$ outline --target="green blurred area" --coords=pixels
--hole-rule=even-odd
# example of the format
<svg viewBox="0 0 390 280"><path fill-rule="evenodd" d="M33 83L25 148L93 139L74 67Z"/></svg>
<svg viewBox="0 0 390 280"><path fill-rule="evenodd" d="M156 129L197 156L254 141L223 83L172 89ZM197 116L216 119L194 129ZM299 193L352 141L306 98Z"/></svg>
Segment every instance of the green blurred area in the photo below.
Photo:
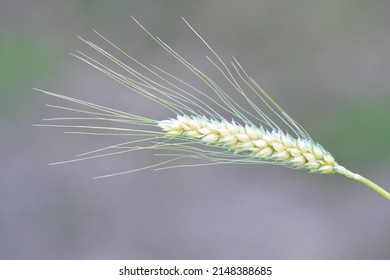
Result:
<svg viewBox="0 0 390 280"><path fill-rule="evenodd" d="M369 169L377 164L377 162L388 159L390 155L390 149L387 147L390 140L390 132L389 125L390 121L389 106L389 96L385 94L383 96L384 103L378 97L374 99L368 97L368 92L366 96L358 99L348 98L344 98L338 102L330 103L326 103L316 109L316 126L311 122L311 130L321 144L328 148L337 158L340 164L358 167L362 169L366 168Z"/></svg>
<svg viewBox="0 0 390 280"><path fill-rule="evenodd" d="M36 81L45 77L52 71L55 64L53 55L50 55L53 51L35 38L29 37L18 36L18 34L12 34L12 36L8 33L5 34L0 32L0 96L1 100L0 104L0 108L4 113L4 110L10 109L23 99L28 98L28 92L34 85Z"/></svg>

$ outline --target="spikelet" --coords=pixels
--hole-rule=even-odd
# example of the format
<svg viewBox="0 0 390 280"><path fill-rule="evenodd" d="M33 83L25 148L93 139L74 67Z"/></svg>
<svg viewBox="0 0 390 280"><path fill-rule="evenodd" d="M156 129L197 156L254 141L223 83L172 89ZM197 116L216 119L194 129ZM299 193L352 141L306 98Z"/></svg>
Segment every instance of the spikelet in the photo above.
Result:
<svg viewBox="0 0 390 280"><path fill-rule="evenodd" d="M126 56L132 66L122 61L104 49L89 41L79 38L125 73L120 73L79 51L72 55L88 64L133 91L150 99L164 107L173 114L172 118L164 120L155 120L121 111L73 98L41 90L39 91L85 107L81 109L52 105L47 105L54 108L85 115L81 117L45 119L48 121L90 121L106 123L101 125L45 124L37 125L76 129L72 133L96 135L128 135L132 140L79 155L76 159L55 163L55 164L71 162L142 150L159 150L158 156L166 156L167 160L143 168L96 177L99 178L123 174L149 168L164 169L177 167L222 164L260 164L264 163L282 165L287 167L306 170L313 173L339 173L363 183L390 200L390 195L387 191L365 178L348 170L337 163L332 155L319 144L270 97L245 71L234 57L229 68L224 62L200 35L183 19L186 24L211 52L212 56L206 58L225 81L225 87L216 83L213 79L195 67L160 39L152 34L133 18L136 23L158 44L204 84L209 90L205 92L162 69L155 66L148 67L119 48L97 32L97 35L122 55ZM204 161L204 163L188 165L172 163L183 159L188 158ZM226 94L227 90L234 92L236 96ZM238 96L242 102L236 102ZM263 110L257 104L263 104ZM121 124L114 127L112 123ZM228 121L226 115L233 120Z"/></svg>
<svg viewBox="0 0 390 280"><path fill-rule="evenodd" d="M263 129L247 125L243 126L233 122L210 120L205 118L182 116L175 119L165 120L158 123L158 126L169 135L176 136L180 135L189 138L198 139L206 144L213 145L225 148L235 153L246 153L254 159L265 161L277 162L286 166L301 169L305 169L311 172L328 173L335 173L336 162L331 154L318 144L306 139L295 139L288 134L275 130L271 132Z"/></svg>

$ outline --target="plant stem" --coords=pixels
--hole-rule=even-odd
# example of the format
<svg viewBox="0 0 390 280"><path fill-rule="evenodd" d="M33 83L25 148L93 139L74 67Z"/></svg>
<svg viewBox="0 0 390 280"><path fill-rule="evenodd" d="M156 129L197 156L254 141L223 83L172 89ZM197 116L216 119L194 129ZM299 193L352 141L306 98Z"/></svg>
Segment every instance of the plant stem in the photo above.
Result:
<svg viewBox="0 0 390 280"><path fill-rule="evenodd" d="M378 193L389 200L390 200L390 194L389 192L370 180L358 174L352 172L342 166L337 165L336 167L335 165L335 171L340 174L344 175L349 178L351 178L360 182L366 185L377 192Z"/></svg>

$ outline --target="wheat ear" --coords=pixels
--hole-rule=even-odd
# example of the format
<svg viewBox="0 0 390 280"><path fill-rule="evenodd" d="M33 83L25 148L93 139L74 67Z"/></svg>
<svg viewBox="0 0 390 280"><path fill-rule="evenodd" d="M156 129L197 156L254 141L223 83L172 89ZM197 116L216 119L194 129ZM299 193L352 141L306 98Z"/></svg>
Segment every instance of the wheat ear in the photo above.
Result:
<svg viewBox="0 0 390 280"><path fill-rule="evenodd" d="M109 59L118 70L116 71L80 51L76 51L73 55L135 92L148 98L168 109L176 117L164 120L155 120L54 93L38 90L47 94L80 105L81 109L54 105L47 106L83 115L79 117L66 117L46 119L46 121L87 121L100 122L105 124L42 124L38 125L75 129L67 133L114 136L131 136L132 140L85 153L72 160L54 163L56 164L83 160L142 150L158 150L157 156L166 156L167 160L141 168L97 177L99 178L132 172L148 168L163 169L190 166L221 164L257 164L264 163L281 165L293 168L306 170L310 172L327 174L338 173L361 182L390 200L390 193L373 182L348 170L337 163L332 155L319 144L264 91L245 71L234 57L229 68L224 62L200 35L183 19L186 24L211 52L213 58L206 58L226 82L225 86L218 85L214 80L195 67L159 38L153 35L134 18L136 23L156 42L204 84L209 90L205 92L156 66L146 66L138 60L124 52L100 34L96 32L103 40L131 62L131 66L92 42L79 38L103 56ZM183 164L173 165L174 161L190 158L207 162L187 165ZM227 95L226 90L237 92L236 96ZM268 112L258 106L256 101L260 101ZM119 124L112 127L112 123ZM237 97L241 98L239 103Z"/></svg>

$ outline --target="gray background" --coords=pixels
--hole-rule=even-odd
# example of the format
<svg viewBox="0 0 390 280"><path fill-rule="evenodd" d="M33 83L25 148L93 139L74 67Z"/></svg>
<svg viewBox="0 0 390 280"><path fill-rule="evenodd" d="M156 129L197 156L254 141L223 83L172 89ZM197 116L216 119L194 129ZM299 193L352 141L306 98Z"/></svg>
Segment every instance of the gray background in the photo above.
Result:
<svg viewBox="0 0 390 280"><path fill-rule="evenodd" d="M92 40L97 39L92 29L97 30L137 57L175 72L176 66L169 63L164 52L150 41L128 15L134 15L146 26L197 65L203 65L201 57L209 54L179 18L184 16L223 57L228 59L233 54L268 92L323 145L334 154L338 162L362 174L389 189L390 138L388 109L390 104L390 1L355 1L350 0L312 1L308 0L280 1L96 1L0 0L0 9L0 259L324 259L390 259L390 203L361 184L338 175L315 175L282 167L261 165L241 166L234 165L170 170L161 172L145 171L103 180L92 180L92 176L127 170L146 165L152 160L149 153L139 153L59 166L46 166L50 162L69 159L76 154L121 141L115 138L89 137L63 134L61 129L36 128L31 126L43 118L58 116L59 112L44 107L44 103L57 103L52 98L32 91L32 86L149 116L163 111L159 106L133 93L68 55L74 48L91 51L74 36L79 35Z"/></svg>

